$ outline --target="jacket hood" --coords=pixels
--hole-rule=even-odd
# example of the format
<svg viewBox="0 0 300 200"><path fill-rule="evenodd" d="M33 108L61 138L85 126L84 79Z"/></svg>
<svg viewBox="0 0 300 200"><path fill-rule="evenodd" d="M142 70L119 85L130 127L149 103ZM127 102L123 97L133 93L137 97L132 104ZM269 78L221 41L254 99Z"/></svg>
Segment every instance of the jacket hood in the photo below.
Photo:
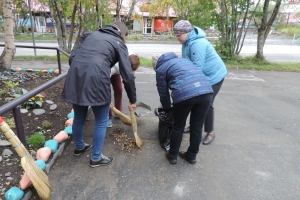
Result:
<svg viewBox="0 0 300 200"><path fill-rule="evenodd" d="M156 65L156 69L158 68L166 62L172 59L177 58L179 57L175 54L176 53L170 52L168 53L162 54L159 58Z"/></svg>
<svg viewBox="0 0 300 200"><path fill-rule="evenodd" d="M191 31L188 36L185 42L185 44L187 44L191 41L196 40L200 38L205 38L206 36L206 34L201 28L194 26L194 30Z"/></svg>
<svg viewBox="0 0 300 200"><path fill-rule="evenodd" d="M98 31L112 35L113 35L120 38L123 42L123 39L121 35L121 33L116 27L109 25L105 26L104 27L99 29Z"/></svg>

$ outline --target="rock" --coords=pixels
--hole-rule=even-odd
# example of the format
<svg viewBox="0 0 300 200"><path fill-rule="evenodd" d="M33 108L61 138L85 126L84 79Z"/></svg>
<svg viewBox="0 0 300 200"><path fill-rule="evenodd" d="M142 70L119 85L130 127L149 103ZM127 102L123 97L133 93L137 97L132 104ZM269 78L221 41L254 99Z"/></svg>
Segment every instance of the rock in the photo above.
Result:
<svg viewBox="0 0 300 200"><path fill-rule="evenodd" d="M23 197L24 193L21 189L15 186L14 186L8 190L5 194L5 199L8 200L19 200Z"/></svg>
<svg viewBox="0 0 300 200"><path fill-rule="evenodd" d="M54 104L50 106L50 110L55 110L57 108L57 104Z"/></svg>
<svg viewBox="0 0 300 200"><path fill-rule="evenodd" d="M31 113L29 113L28 115L30 118L31 114Z"/></svg>
<svg viewBox="0 0 300 200"><path fill-rule="evenodd" d="M70 134L68 135L72 134L72 126L69 126L65 127L64 131L68 134Z"/></svg>
<svg viewBox="0 0 300 200"><path fill-rule="evenodd" d="M46 167L45 161L41 159L37 160L35 162L41 170L44 170Z"/></svg>
<svg viewBox="0 0 300 200"><path fill-rule="evenodd" d="M1 155L0 157L0 162L1 162L3 158L2 157Z"/></svg>
<svg viewBox="0 0 300 200"><path fill-rule="evenodd" d="M65 131L61 131L56 135L55 136L53 139L57 141L58 143L62 143L64 141L69 137L67 133Z"/></svg>
<svg viewBox="0 0 300 200"><path fill-rule="evenodd" d="M44 147L39 149L38 150L36 154L36 158L37 160L42 159L43 159L46 163L49 158L51 154L51 149L48 147Z"/></svg>
<svg viewBox="0 0 300 200"><path fill-rule="evenodd" d="M45 100L46 103L50 104L54 104L54 102L50 100Z"/></svg>
<svg viewBox="0 0 300 200"><path fill-rule="evenodd" d="M28 112L28 110L26 109L20 109L20 112L23 114Z"/></svg>
<svg viewBox="0 0 300 200"><path fill-rule="evenodd" d="M58 141L54 140L49 140L45 142L44 147L49 147L50 148L52 153L55 153L57 151L58 147Z"/></svg>
<svg viewBox="0 0 300 200"><path fill-rule="evenodd" d="M70 126L72 126L74 118L72 118L68 119L65 123L65 125Z"/></svg>
<svg viewBox="0 0 300 200"><path fill-rule="evenodd" d="M33 112L35 115L41 115L45 113L45 110L43 109L34 109Z"/></svg>
<svg viewBox="0 0 300 200"><path fill-rule="evenodd" d="M73 118L74 118L74 112L70 112L67 116L68 119Z"/></svg>
<svg viewBox="0 0 300 200"><path fill-rule="evenodd" d="M32 183L27 174L26 175L25 171L19 183L20 189L24 190L28 188L28 187L32 185Z"/></svg>
<svg viewBox="0 0 300 200"><path fill-rule="evenodd" d="M13 155L13 152L12 151L8 149L4 149L2 153L2 156Z"/></svg>
<svg viewBox="0 0 300 200"><path fill-rule="evenodd" d="M48 73L54 73L54 69L48 69Z"/></svg>
<svg viewBox="0 0 300 200"><path fill-rule="evenodd" d="M11 146L11 143L6 140L0 140L0 146Z"/></svg>
<svg viewBox="0 0 300 200"><path fill-rule="evenodd" d="M11 181L15 178L9 177L7 177L8 182L9 181Z"/></svg>
<svg viewBox="0 0 300 200"><path fill-rule="evenodd" d="M6 175L4 176L9 177L11 174L11 172L8 172L4 174Z"/></svg>

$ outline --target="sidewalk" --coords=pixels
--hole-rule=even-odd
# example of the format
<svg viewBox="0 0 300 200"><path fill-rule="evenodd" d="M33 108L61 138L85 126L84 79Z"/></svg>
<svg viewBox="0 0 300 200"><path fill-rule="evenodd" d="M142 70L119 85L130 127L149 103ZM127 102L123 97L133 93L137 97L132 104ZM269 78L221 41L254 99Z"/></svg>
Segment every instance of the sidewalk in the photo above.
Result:
<svg viewBox="0 0 300 200"><path fill-rule="evenodd" d="M73 142L69 145L50 171L49 175L52 186L52 199L59 200L83 200L156 199L185 199L189 200L202 199L230 199L261 199L265 200L298 199L300 195L300 176L298 172L299 160L299 123L300 119L299 96L300 90L298 86L300 82L298 73L253 71L249 70L230 70L215 103L216 119L216 139L211 145L205 146L201 144L196 165L191 165L179 157L177 165L170 165L165 156L165 152L159 145L157 136L158 126L158 119L152 112L143 117L137 117L138 134L145 144L141 149L133 153L129 153L119 150L118 145L111 133L121 128L129 137L133 137L132 129L117 119L113 119L114 126L108 129L102 154L114 157L113 163L108 166L93 168L89 167L90 151L78 157L73 156ZM150 68L142 67L137 70L136 78L137 94L138 100L151 106L152 111L159 105L159 98L157 92L154 72ZM86 124L84 138L87 143L92 142L93 120L92 114ZM181 149L186 150L189 143L189 134L184 134ZM128 115L126 91L123 95L123 112Z"/></svg>

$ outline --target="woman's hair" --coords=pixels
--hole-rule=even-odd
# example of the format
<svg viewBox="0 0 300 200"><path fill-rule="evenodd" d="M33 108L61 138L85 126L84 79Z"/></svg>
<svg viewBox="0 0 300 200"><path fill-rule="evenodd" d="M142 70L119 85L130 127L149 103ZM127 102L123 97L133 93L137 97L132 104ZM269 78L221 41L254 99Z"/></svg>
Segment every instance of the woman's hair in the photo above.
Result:
<svg viewBox="0 0 300 200"><path fill-rule="evenodd" d="M140 60L138 56L135 54L131 54L129 57L131 64L132 70L135 71L137 70L140 64Z"/></svg>
<svg viewBox="0 0 300 200"><path fill-rule="evenodd" d="M114 21L111 25L117 28L118 28L121 33L121 35L125 43L125 38L128 34L128 30L126 26L123 22L119 21Z"/></svg>

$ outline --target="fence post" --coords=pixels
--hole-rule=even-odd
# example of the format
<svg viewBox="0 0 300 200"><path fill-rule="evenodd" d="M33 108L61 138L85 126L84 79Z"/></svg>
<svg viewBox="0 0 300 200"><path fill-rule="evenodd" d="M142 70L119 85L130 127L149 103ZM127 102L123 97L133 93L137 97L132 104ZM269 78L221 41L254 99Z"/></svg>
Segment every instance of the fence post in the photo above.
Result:
<svg viewBox="0 0 300 200"><path fill-rule="evenodd" d="M13 110L14 118L17 131L17 135L20 140L24 146L28 149L28 148L25 137L23 124L21 115L20 110L20 105L16 107Z"/></svg>

